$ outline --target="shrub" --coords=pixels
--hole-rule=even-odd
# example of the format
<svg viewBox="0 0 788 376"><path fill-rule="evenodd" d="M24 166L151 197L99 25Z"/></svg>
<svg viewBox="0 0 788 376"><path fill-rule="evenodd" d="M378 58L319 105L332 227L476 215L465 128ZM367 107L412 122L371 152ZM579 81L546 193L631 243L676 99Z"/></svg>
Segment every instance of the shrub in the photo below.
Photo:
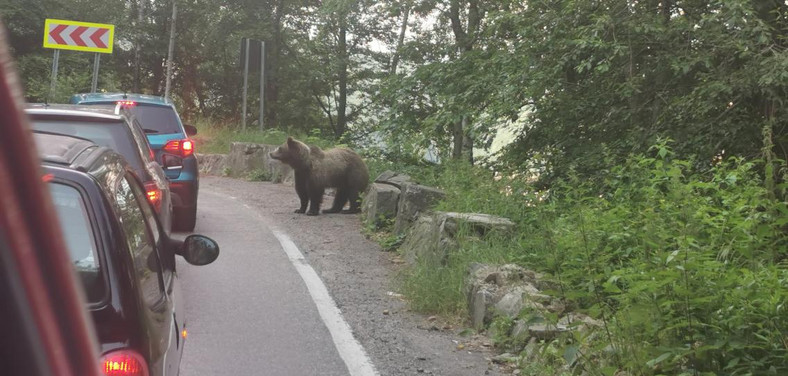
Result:
<svg viewBox="0 0 788 376"><path fill-rule="evenodd" d="M436 170L435 183L448 193L438 209L493 214L507 217L517 222L518 232L512 237L497 235L490 237L465 236L458 239L459 249L450 256L446 266L437 269L418 264L405 272L404 287L416 310L458 313L467 307L461 292L465 270L470 262L516 262L546 274L560 289L550 292L605 323L600 335L559 339L552 345L574 355L581 348L587 364L573 363L575 367L597 367L605 373L626 370L634 374L788 374L788 315L785 310L788 296L788 232L788 209L783 198L774 197L785 191L784 183L767 190L763 172L785 171L785 162L767 163L732 157L697 170L698 161L675 159L667 141L652 147L651 155L630 157L626 162L601 172L594 184L572 177L553 186L548 192L536 192L525 182L514 179L496 179L490 171L461 164L449 164Z"/></svg>

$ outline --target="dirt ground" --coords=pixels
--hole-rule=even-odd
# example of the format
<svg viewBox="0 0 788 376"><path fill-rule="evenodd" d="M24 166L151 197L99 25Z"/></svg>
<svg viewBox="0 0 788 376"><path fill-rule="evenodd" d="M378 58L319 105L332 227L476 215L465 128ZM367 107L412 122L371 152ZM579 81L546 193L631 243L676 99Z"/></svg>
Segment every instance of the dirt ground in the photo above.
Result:
<svg viewBox="0 0 788 376"><path fill-rule="evenodd" d="M292 213L298 206L298 199L292 186L265 182L250 182L242 180L206 176L201 178L202 185L244 201L249 206L258 210L270 225L289 234L321 277L356 337L362 344L381 375L408 375L421 374L454 376L475 375L501 375L505 372L489 360L494 354L488 339L475 335L460 335L466 328L461 324L451 324L441 317L430 317L410 311L406 300L397 290L396 275L403 265L395 253L383 252L377 244L364 236L359 215L336 214L323 214L314 217ZM331 198L327 196L323 208L330 206Z"/></svg>

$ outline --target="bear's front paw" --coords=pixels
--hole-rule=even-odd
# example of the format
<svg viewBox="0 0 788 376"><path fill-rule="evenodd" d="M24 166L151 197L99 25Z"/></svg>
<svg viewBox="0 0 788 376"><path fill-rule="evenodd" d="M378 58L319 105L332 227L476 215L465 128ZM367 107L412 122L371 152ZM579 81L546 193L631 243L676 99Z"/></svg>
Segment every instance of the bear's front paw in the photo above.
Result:
<svg viewBox="0 0 788 376"><path fill-rule="evenodd" d="M311 211L311 210L306 213L309 216L315 216L319 215L319 211Z"/></svg>
<svg viewBox="0 0 788 376"><path fill-rule="evenodd" d="M341 211L337 209L325 209L321 211L323 212L321 213L328 214L337 213Z"/></svg>
<svg viewBox="0 0 788 376"><path fill-rule="evenodd" d="M304 209L297 209L293 212L296 213L302 214L306 212L306 210Z"/></svg>
<svg viewBox="0 0 788 376"><path fill-rule="evenodd" d="M361 210L359 209L351 209L347 210L342 210L341 213L344 214L356 214L361 212Z"/></svg>

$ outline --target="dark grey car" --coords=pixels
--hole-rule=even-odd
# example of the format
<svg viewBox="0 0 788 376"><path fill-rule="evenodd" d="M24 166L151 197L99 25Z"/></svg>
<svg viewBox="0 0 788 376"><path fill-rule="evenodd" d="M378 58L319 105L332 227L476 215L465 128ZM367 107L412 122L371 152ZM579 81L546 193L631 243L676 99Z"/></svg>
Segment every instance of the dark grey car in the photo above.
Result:
<svg viewBox="0 0 788 376"><path fill-rule="evenodd" d="M165 229L169 233L172 227L172 205L170 183L160 165L154 160L153 152L141 127L132 114L120 108L99 106L50 105L34 104L27 107L26 112L30 119L34 131L59 134L82 138L112 149L124 157L143 182L147 197L154 207Z"/></svg>

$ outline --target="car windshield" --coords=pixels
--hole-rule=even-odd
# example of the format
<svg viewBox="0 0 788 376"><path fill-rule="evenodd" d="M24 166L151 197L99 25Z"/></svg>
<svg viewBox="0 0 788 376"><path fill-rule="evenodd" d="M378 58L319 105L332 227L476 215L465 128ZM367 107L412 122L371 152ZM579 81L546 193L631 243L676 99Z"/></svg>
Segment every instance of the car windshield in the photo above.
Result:
<svg viewBox="0 0 788 376"><path fill-rule="evenodd" d="M88 301L92 303L101 301L105 291L105 285L103 279L95 241L84 201L78 190L71 186L58 183L53 183L49 185L59 221L70 257L78 276L84 287Z"/></svg>
<svg viewBox="0 0 788 376"><path fill-rule="evenodd" d="M32 126L34 130L73 136L87 139L101 146L109 147L124 157L136 172L142 176L146 176L144 172L142 157L140 154L140 147L134 145L134 140L130 130L122 121L90 121L81 119L77 121L58 119L56 120L32 118Z"/></svg>
<svg viewBox="0 0 788 376"><path fill-rule="evenodd" d="M164 134L181 133L182 131L178 118L174 110L170 106L147 105L148 104L137 103L136 105L129 108L135 116L142 126L146 133L159 133Z"/></svg>

